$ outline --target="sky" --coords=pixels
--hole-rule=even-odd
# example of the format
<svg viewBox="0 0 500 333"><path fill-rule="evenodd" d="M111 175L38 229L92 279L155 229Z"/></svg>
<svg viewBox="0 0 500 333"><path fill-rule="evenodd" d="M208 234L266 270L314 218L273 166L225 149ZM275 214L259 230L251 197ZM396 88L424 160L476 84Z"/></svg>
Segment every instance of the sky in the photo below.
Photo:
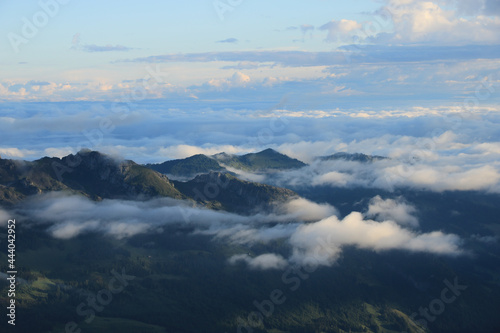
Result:
<svg viewBox="0 0 500 333"><path fill-rule="evenodd" d="M431 139L433 156L462 157L482 153L488 166L498 153L499 137L498 122L500 79L500 4L492 0L369 0L347 1L323 0L299 1L217 0L192 2L168 1L95 1L41 0L37 1L0 1L0 153L1 157L31 160L45 156L63 156L85 147L133 159L140 163L155 162L186 157L196 153L247 153L271 147L308 162L316 155L325 155L339 151L358 152L396 157L410 155Z"/></svg>
<svg viewBox="0 0 500 333"><path fill-rule="evenodd" d="M0 101L109 101L134 91L144 99L174 99L210 101L214 99L227 99L233 102L258 98L266 102L278 102L288 92L299 93L307 106L307 100L318 99L321 106L352 105L359 99L376 104L388 104L391 99L408 102L446 101L473 93L475 86L496 73L500 48L500 5L495 0L444 0L440 1L378 0L338 1L333 0L293 1L256 1L234 0L199 1L194 6L191 2L157 1L95 1L42 0L38 1L1 1L0 6L0 28L3 35L0 41ZM152 76L144 89L143 78Z"/></svg>

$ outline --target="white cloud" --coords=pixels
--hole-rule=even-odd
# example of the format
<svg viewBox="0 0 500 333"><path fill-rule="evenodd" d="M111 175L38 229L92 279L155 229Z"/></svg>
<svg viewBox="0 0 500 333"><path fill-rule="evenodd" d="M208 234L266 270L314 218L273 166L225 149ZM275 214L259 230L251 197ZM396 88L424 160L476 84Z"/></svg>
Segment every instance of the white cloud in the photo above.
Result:
<svg viewBox="0 0 500 333"><path fill-rule="evenodd" d="M287 214L291 214L293 216L297 219L305 221L313 221L322 219L333 215L337 215L338 211L332 206L328 204L319 204L308 200L303 198L296 198L282 205L281 209Z"/></svg>
<svg viewBox="0 0 500 333"><path fill-rule="evenodd" d="M242 88L240 87L245 87L249 84L251 80L250 76L247 75L240 72L235 72L230 78L226 79L211 79L207 84L212 87L216 88L216 89L225 91L236 87Z"/></svg>
<svg viewBox="0 0 500 333"><path fill-rule="evenodd" d="M357 31L362 28L362 24L352 20L343 19L339 20L333 20L323 25L318 29L322 30L326 30L328 32L326 40L330 42L345 41L352 41L352 33Z"/></svg>
<svg viewBox="0 0 500 333"><path fill-rule="evenodd" d="M364 220L362 214L357 212L353 212L341 220L334 216L325 219L318 222L300 226L290 239L290 242L294 248L294 253L290 260L295 262L307 264L314 263L318 265L330 265L335 262L342 250L342 246L353 245L359 248L381 251L395 249L401 249L419 252L426 252L453 255L458 255L462 252L459 247L461 241L459 237L455 235L438 232L419 234L403 228L392 221L377 222L370 220Z"/></svg>
<svg viewBox="0 0 500 333"><path fill-rule="evenodd" d="M87 221L82 223L80 222L73 222L69 221L59 225L55 225L49 230L52 236L56 238L63 239L70 239L75 237L79 235L88 230L96 230L100 221Z"/></svg>
<svg viewBox="0 0 500 333"><path fill-rule="evenodd" d="M286 267L288 263L282 256L271 253L267 253L255 257L251 257L245 254L239 255L234 255L229 258L229 263L234 265L239 262L244 262L252 269L259 270L278 269L282 269Z"/></svg>
<svg viewBox="0 0 500 333"><path fill-rule="evenodd" d="M394 249L452 255L461 253L459 246L461 241L458 236L435 232L420 234L405 228L390 219L379 222L364 219L361 213L353 212L341 220L336 216L337 212L332 206L314 203L303 199L294 199L280 209L284 213L260 214L245 216L192 207L185 202L166 198L144 201L104 200L98 203L79 196L67 196L61 193L52 193L33 198L17 208L15 214L28 223L34 223L46 226L46 230L55 238L70 239L86 233L99 233L120 239L149 232L163 232L166 227L174 227L186 224L195 228L194 234L210 236L219 241L248 246L281 240L290 245L291 254L289 258L270 253L259 254L255 257L244 255L235 255L228 259L230 263L243 261L252 269L282 269L290 262L304 262L312 258L322 265L330 265L336 260L344 245L353 245L363 249L379 251ZM0 210L0 216L6 218L8 214ZM300 222L300 219L315 221L310 223ZM408 218L403 213L399 217Z"/></svg>
<svg viewBox="0 0 500 333"><path fill-rule="evenodd" d="M198 154L203 154L208 156L223 152L230 154L237 154L249 152L250 151L239 147L231 145L214 145L203 147L182 144L182 145L171 146L159 149L157 156L170 159L180 159L192 156Z"/></svg>
<svg viewBox="0 0 500 333"><path fill-rule="evenodd" d="M379 195L371 199L367 211L365 215L370 218L375 218L382 221L389 220L395 221L395 222L404 226L416 227L420 226L418 220L414 215L416 211L415 207L408 204L403 201L401 197L397 200L391 199L382 199Z"/></svg>
<svg viewBox="0 0 500 333"><path fill-rule="evenodd" d="M345 187L349 183L354 180L354 176L350 174L336 171L331 171L313 178L312 185L322 185L326 184L339 187Z"/></svg>
<svg viewBox="0 0 500 333"><path fill-rule="evenodd" d="M287 143L277 147L277 150L294 152L293 156L307 161L312 159L311 152L324 155L339 151L355 153L360 152L391 157L389 159L376 161L372 163L362 163L354 161L337 160L327 161L314 161L307 167L297 170L285 171L274 177L276 183L281 186L315 186L328 185L334 187L356 187L377 188L391 191L397 188L409 187L434 191L458 190L462 191L473 190L500 193L500 170L498 142L477 142L474 136L480 132L488 132L489 124L468 127L475 121L459 123L460 135L452 131L437 131L439 134L428 137L424 136L392 135L387 134L366 139L347 142L336 140L327 141ZM445 127L447 123L441 122L441 126Z"/></svg>
<svg viewBox="0 0 500 333"><path fill-rule="evenodd" d="M500 19L497 17L493 17L481 15L469 16L461 16L459 12L463 12L464 7L460 5L466 3L460 0L458 9L455 5L452 9L446 9L437 1L403 0L389 0L386 10L391 13L394 24L395 40L402 43L411 43L420 42L446 44L455 44L466 45L469 43L498 43L500 39L498 32L500 29ZM477 8L481 8L476 4Z"/></svg>
<svg viewBox="0 0 500 333"><path fill-rule="evenodd" d="M23 158L30 155L35 153L35 151L26 149L21 149L9 147L10 148L0 148L0 156L4 158L14 159L19 158Z"/></svg>
<svg viewBox="0 0 500 333"><path fill-rule="evenodd" d="M0 227L6 227L8 223L8 220L11 219L11 214L7 211L0 208Z"/></svg>

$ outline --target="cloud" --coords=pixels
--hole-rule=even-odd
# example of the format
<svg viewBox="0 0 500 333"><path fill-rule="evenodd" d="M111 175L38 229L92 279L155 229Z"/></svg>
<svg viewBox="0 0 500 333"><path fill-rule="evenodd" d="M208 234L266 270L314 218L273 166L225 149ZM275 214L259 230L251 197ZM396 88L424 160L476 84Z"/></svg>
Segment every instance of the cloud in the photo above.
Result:
<svg viewBox="0 0 500 333"><path fill-rule="evenodd" d="M124 52L132 50L133 48L128 47L121 45L113 45L109 44L102 46L97 45L93 44L86 44L81 46L81 49L86 52L116 52L114 51Z"/></svg>
<svg viewBox="0 0 500 333"><path fill-rule="evenodd" d="M50 232L53 237L61 239L69 239L73 238L86 231L91 230L97 230L98 228L99 221L87 221L82 223L80 222L73 222L69 221L61 225L56 225L49 229Z"/></svg>
<svg viewBox="0 0 500 333"><path fill-rule="evenodd" d="M473 12L472 7L476 7L476 12L481 11L496 12L497 6L492 6L488 0L488 10L486 7L485 1L481 1L484 9L481 9L481 3L476 3L473 5L468 1L446 1L453 5L452 9L447 9L436 1L418 1L414 0L410 1L390 0L385 9L391 13L394 26L394 41L398 41L404 43L413 43L418 42L461 45L465 45L473 43L495 44L500 41L500 37L497 32L500 27L500 18L482 15L476 15L470 16ZM461 15L461 13L466 14L466 16Z"/></svg>
<svg viewBox="0 0 500 333"><path fill-rule="evenodd" d="M341 52L316 52L294 51L235 51L231 52L214 52L198 53L170 54L146 57L132 59L120 60L123 62L144 62L151 63L174 62L201 62L224 61L232 61L236 62L240 61L261 62L274 62L290 66L308 66L322 64L329 64L331 65L341 63L345 60Z"/></svg>
<svg viewBox="0 0 500 333"><path fill-rule="evenodd" d="M499 5L498 1L494 0L445 0L440 3L455 7L459 15L465 15L469 16L482 15L491 16L500 14L498 10Z"/></svg>
<svg viewBox="0 0 500 333"><path fill-rule="evenodd" d="M216 41L216 43L238 43L238 39L234 38L229 38L227 39Z"/></svg>
<svg viewBox="0 0 500 333"><path fill-rule="evenodd" d="M25 85L33 87L38 86L46 86L51 84L51 83L44 81L38 81L32 80L30 81Z"/></svg>
<svg viewBox="0 0 500 333"><path fill-rule="evenodd" d="M297 219L304 221L313 221L318 220L334 215L338 215L336 208L328 204L319 204L308 200L303 198L297 198L290 201L284 204L281 208L284 213L293 215Z"/></svg>
<svg viewBox="0 0 500 333"><path fill-rule="evenodd" d="M361 213L353 212L342 219L330 214L338 214L334 207L324 204L319 204L303 199L294 199L278 208L277 212L269 214L262 213L246 216L209 210L199 207L193 207L187 202L166 198L145 201L107 200L95 202L81 196L67 195L63 193L51 193L32 198L16 208L15 215L27 223L34 223L45 227L48 233L57 238L70 239L86 233L97 233L120 239L144 233L164 232L165 227L175 228L188 225L194 229L193 234L209 236L220 242L226 242L250 247L257 244L266 244L277 241L289 247L290 255L287 259L281 255L270 253L265 253L252 257L246 254L238 254L229 258L230 263L244 262L252 269L281 269L289 263L304 263L312 258L320 265L331 265L339 257L343 246L352 245L362 249L381 251L397 249L415 252L424 252L448 255L457 255L463 252L460 249L461 241L458 236L440 232L420 233L407 229L391 220L386 220L379 222L364 219ZM7 218L9 214L0 210L0 217ZM380 206L387 205L387 201L374 203ZM387 213L384 206L378 216ZM408 218L399 212L392 214ZM313 221L309 223L301 222L305 220Z"/></svg>
<svg viewBox="0 0 500 333"><path fill-rule="evenodd" d="M192 203L168 198L162 198L145 201L117 200L108 199L98 202L92 201L85 197L67 194L62 192L54 192L34 197L25 202L16 212L36 223L48 226L48 231L55 237L67 239L72 238L84 233L95 232L103 233L118 238L130 237L134 235L154 231L163 226L188 224L196 227L199 233L216 236L220 238L231 238L233 242L242 242L267 241L289 235L290 220L294 219L298 209L290 209L290 213L282 215L270 214L258 214L250 216L245 216L224 212L215 211L199 207L193 207ZM286 225L275 224L278 222L286 222ZM266 227L266 223L272 223L273 226Z"/></svg>
<svg viewBox="0 0 500 333"><path fill-rule="evenodd" d="M255 257L251 257L245 254L238 255L234 255L228 259L229 263L234 265L239 262L245 262L250 269L259 270L278 269L282 269L286 267L288 263L282 256L270 253L266 253Z"/></svg>
<svg viewBox="0 0 500 333"><path fill-rule="evenodd" d="M0 148L0 157L13 159L22 158L23 158L32 154L36 152L32 150L13 148Z"/></svg>
<svg viewBox="0 0 500 333"><path fill-rule="evenodd" d="M303 34L307 34L305 33L310 32L314 30L316 28L312 25L308 24L302 24L300 27L301 30Z"/></svg>
<svg viewBox="0 0 500 333"><path fill-rule="evenodd" d="M8 101L62 101L123 100L139 93L147 99L168 100L172 108L184 107L196 98L201 108L214 108L231 103L233 108L240 108L242 99L247 101L245 107L257 109L264 104L271 105L286 95L293 96L298 111L322 110L333 107L351 108L354 102L358 108L383 106L408 105L454 100L457 96L474 95L476 87L485 76L491 78L497 70L497 62L500 52L500 45L363 45L345 45L329 52L281 51L253 51L196 53L165 55L127 60L134 69L126 73L139 73L136 79L124 78L124 73L110 67L105 76L97 69L72 72L70 82L65 78L46 82L42 85L24 79L0 81L0 99ZM149 63L164 63L169 72L169 81L142 83L148 67L140 65L142 61ZM195 75L192 63L209 63L206 70ZM246 75L245 79L240 75L234 72ZM498 99L493 93L491 99Z"/></svg>
<svg viewBox="0 0 500 333"><path fill-rule="evenodd" d="M413 188L440 192L451 190L467 191L472 190L500 193L500 165L497 159L500 153L495 142L484 143L476 141L473 133L478 129L465 129L471 124L463 122L460 136L451 131L446 131L437 136L425 137L402 135L385 135L361 140L353 138L353 141L344 142L340 140L286 143L276 147L277 150L287 153L296 158L310 162L310 166L297 170L284 171L272 178L274 183L280 186L328 186L344 188L375 188L391 191L400 188ZM311 153L321 151L326 155L341 151L354 153L361 152L374 155L387 156L391 159L373 161L373 163L363 163L355 161L337 160L325 161L315 160ZM487 132L490 125L478 123L479 128Z"/></svg>
<svg viewBox="0 0 500 333"><path fill-rule="evenodd" d="M500 16L500 4L498 1L494 0L485 0L485 4L483 12L483 14L488 15L493 15Z"/></svg>
<svg viewBox="0 0 500 333"><path fill-rule="evenodd" d="M471 237L472 239L488 244L492 244L497 242L498 241L498 237L496 236L482 236L477 234L473 234Z"/></svg>
<svg viewBox="0 0 500 333"><path fill-rule="evenodd" d="M234 69L239 70L252 69L256 69L263 66L256 62L246 61L242 61L235 65L230 65L222 67L222 69Z"/></svg>
<svg viewBox="0 0 500 333"><path fill-rule="evenodd" d="M255 108L244 101L235 109L226 101L219 106L214 102L211 109L204 103L164 103L151 101L129 108L123 104L127 114L114 112L113 103L3 103L0 119L0 132L4 133L0 153L3 158L33 159L48 156L59 156L78 151L80 147L88 147L105 152L117 153L141 163L156 163L171 159L188 157L197 154L211 155L222 152L241 154L263 150L269 147L310 164L307 168L282 172L274 175L276 184L283 186L327 186L349 188L357 187L390 190L405 188L425 189L433 191L458 190L482 190L496 193L500 192L500 163L500 137L497 129L500 120L498 106L487 104L465 110L461 105L445 105L437 107L334 109L314 109L303 111L294 109L296 93L269 105L258 104ZM315 161L315 155L330 155L337 152L359 153L386 156L391 159L367 164L350 161ZM106 121L115 127L112 131L101 131L100 124ZM245 178L263 181L262 175L245 174ZM239 90L253 90L253 85ZM481 94L489 91L485 88L481 88Z"/></svg>
<svg viewBox="0 0 500 333"><path fill-rule="evenodd" d="M206 85L223 91L231 89L236 87L240 88L245 87L249 84L251 80L250 76L247 75L240 72L235 72L230 78L226 79L212 79L208 81Z"/></svg>
<svg viewBox="0 0 500 333"><path fill-rule="evenodd" d="M7 227L8 221L11 217L12 215L7 211L0 208L0 227Z"/></svg>
<svg viewBox="0 0 500 333"><path fill-rule="evenodd" d="M405 203L401 197L395 200L393 199L382 199L379 195L371 199L365 216L373 218L383 221L388 220L394 221L399 224L405 226L409 226L415 228L419 226L418 220L414 215L416 211L415 207Z"/></svg>
<svg viewBox="0 0 500 333"><path fill-rule="evenodd" d="M289 260L302 264L331 265L337 260L344 246L355 246L359 248L380 251L399 249L415 252L425 252L449 255L458 255L462 253L460 249L461 240L457 235L434 232L419 234L403 228L392 221L376 222L372 220L364 220L362 214L358 212L353 212L341 220L334 216L325 219L318 222L299 226L294 234L290 237L290 242L294 248L293 256Z"/></svg>
<svg viewBox="0 0 500 333"><path fill-rule="evenodd" d="M340 47L336 50L316 52L306 51L243 51L169 54L120 60L122 62L157 63L184 62L198 62L202 63L218 61L235 62L274 63L286 67L336 66L341 65L349 65L353 63L367 63L404 62L448 60L495 59L499 59L500 44L478 44L471 45L443 45L439 44L423 45L406 44L390 45L364 44L354 45L348 44Z"/></svg>
<svg viewBox="0 0 500 333"><path fill-rule="evenodd" d="M252 151L243 149L239 147L231 145L210 145L199 147L200 146L184 145L177 145L175 146L166 147L158 149L159 156L168 159L179 159L189 157L198 154L203 154L208 156L223 152L230 154L239 154L247 152L254 152Z"/></svg>
<svg viewBox="0 0 500 333"><path fill-rule="evenodd" d="M81 38L81 33L77 33L73 35L72 41L72 45L71 49L76 50L87 52L111 52L118 51L123 52L132 50L133 48L128 47L121 45L114 45L108 44L103 46L92 44L82 44L81 42L82 36Z"/></svg>
<svg viewBox="0 0 500 333"><path fill-rule="evenodd" d="M322 30L327 31L326 41L332 42L345 41L352 40L352 33L357 31L361 29L362 25L356 21L350 20L342 19L338 21L333 20L323 25L318 29Z"/></svg>
<svg viewBox="0 0 500 333"><path fill-rule="evenodd" d="M329 172L325 173L313 178L312 185L322 185L326 184L339 187L346 187L347 185L355 180L355 176L347 173L334 171Z"/></svg>

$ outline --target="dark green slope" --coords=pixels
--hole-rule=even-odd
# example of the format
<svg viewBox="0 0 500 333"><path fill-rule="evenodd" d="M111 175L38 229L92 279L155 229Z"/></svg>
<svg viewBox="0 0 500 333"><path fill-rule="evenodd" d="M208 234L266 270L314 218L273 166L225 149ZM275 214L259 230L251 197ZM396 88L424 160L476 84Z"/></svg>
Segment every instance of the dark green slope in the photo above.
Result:
<svg viewBox="0 0 500 333"><path fill-rule="evenodd" d="M179 159L167 161L160 164L148 164L145 166L161 173L166 174L178 176L194 176L201 173L207 173L211 171L224 171L225 169L214 159L202 154L198 154L184 159Z"/></svg>
<svg viewBox="0 0 500 333"><path fill-rule="evenodd" d="M61 159L48 157L32 162L0 160L0 199L3 204L15 204L28 196L47 192L64 190L84 195L95 200L108 199L130 199L160 197L168 197L180 199L186 199L191 198L212 208L246 213L259 209L271 209L274 203L282 201L297 195L293 191L272 186L240 180L228 173L212 172L200 175L188 182L172 181L165 175L131 161L120 161L95 151L83 150L75 155L69 155ZM191 162L200 159L200 154L190 159ZM216 163L212 159L204 157ZM180 164L175 168L181 168Z"/></svg>
<svg viewBox="0 0 500 333"><path fill-rule="evenodd" d="M179 159L168 161L158 164L147 164L145 166L161 173L176 176L193 177L199 174L208 173L213 171L218 172L228 172L224 166L246 171L259 171L280 170L297 169L307 165L296 159L291 158L272 149L267 149L257 153L251 153L243 155L231 155L224 152L210 156L199 154L183 159Z"/></svg>
<svg viewBox="0 0 500 333"><path fill-rule="evenodd" d="M200 175L187 182L178 182L174 181L175 186L185 195L205 204L211 208L243 213L247 214L259 210L270 210L276 202L282 202L298 195L290 190L263 184L241 180L228 173L210 172L212 173Z"/></svg>
<svg viewBox="0 0 500 333"><path fill-rule="evenodd" d="M79 190L92 196L104 198L132 198L142 195L147 197L162 196L177 198L183 198L182 194L177 190L167 177L146 167L139 165L132 161L117 161L106 155L93 151L82 151L75 156L71 155L64 158L60 161L64 165L71 165L71 160L81 161L79 164L63 175L63 182L72 189Z"/></svg>
<svg viewBox="0 0 500 333"><path fill-rule="evenodd" d="M27 196L46 192L66 190L85 195L94 199L109 198L135 198L139 196L149 197L164 196L175 198L185 198L182 194L177 190L167 177L155 171L137 164L132 161L117 161L110 157L99 152L82 150L75 155L70 155L61 159L46 157L32 162L5 160L0 160L0 201L4 204L13 204L23 199Z"/></svg>
<svg viewBox="0 0 500 333"><path fill-rule="evenodd" d="M223 153L214 155L213 157L223 164L238 169L250 171L280 170L297 169L306 166L306 164L296 159L291 158L270 148L257 153L250 153L242 156L230 155Z"/></svg>
<svg viewBox="0 0 500 333"><path fill-rule="evenodd" d="M55 178L55 174L50 166L51 162L58 159L44 158L40 160L32 162L0 159L0 202L3 204L13 204L22 200L27 196L52 191L69 190L67 186Z"/></svg>
<svg viewBox="0 0 500 333"><path fill-rule="evenodd" d="M355 161L365 163L370 163L379 160L389 159L386 157L374 155L368 155L360 153L352 153L339 152L332 155L324 156L318 158L321 160L340 160Z"/></svg>

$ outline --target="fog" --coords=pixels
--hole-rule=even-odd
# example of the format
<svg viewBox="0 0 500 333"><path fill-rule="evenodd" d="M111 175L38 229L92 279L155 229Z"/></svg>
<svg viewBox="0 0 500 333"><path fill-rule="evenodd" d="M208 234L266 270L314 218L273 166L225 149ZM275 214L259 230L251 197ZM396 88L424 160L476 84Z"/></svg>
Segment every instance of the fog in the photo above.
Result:
<svg viewBox="0 0 500 333"><path fill-rule="evenodd" d="M332 205L315 203L303 198L294 198L284 203L276 203L273 211L246 216L232 213L209 210L188 202L165 198L140 201L107 199L97 202L81 196L52 193L30 198L11 212L24 225L38 225L53 237L61 239L70 239L83 234L98 234L120 239L125 239L140 234L165 232L165 228L189 226L192 234L209 236L213 241L250 247L257 244L266 244L279 240L284 242L288 256L275 253L259 253L254 258L245 253L228 258L228 264L244 263L250 269L279 269L288 264L303 263L312 260L321 265L332 265L338 258L344 246L351 246L374 251L397 250L432 253L439 255L459 255L463 253L461 237L439 231L423 233L418 230L417 209L402 198L384 199L378 196L372 198L362 212L352 212L342 218ZM4 219L11 213L0 211Z"/></svg>

